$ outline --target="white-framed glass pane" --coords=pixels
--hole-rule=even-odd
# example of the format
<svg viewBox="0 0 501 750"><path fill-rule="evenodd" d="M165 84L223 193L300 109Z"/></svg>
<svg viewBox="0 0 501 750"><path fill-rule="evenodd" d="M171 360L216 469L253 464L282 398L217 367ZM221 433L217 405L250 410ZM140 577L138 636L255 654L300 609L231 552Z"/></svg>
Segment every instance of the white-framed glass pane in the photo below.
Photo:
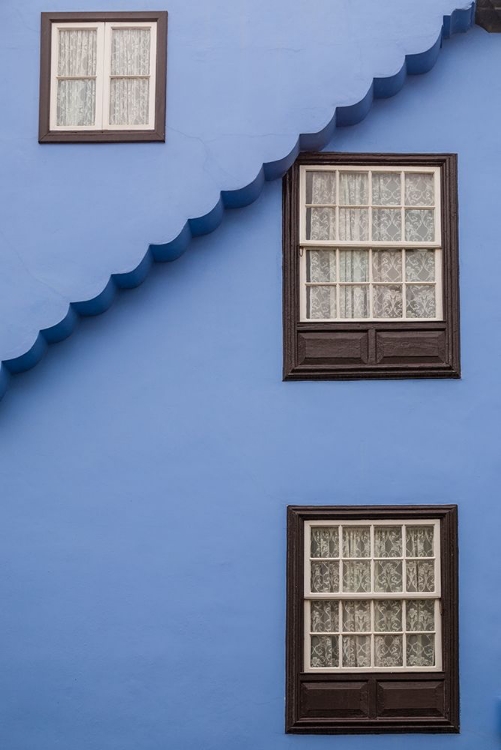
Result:
<svg viewBox="0 0 501 750"><path fill-rule="evenodd" d="M377 560L374 564L375 592L393 593L391 592L401 592L403 583L402 574L402 562L391 560Z"/></svg>
<svg viewBox="0 0 501 750"><path fill-rule="evenodd" d="M370 533L370 526L344 526L342 531L343 535L343 557L348 558L367 558L371 556Z"/></svg>
<svg viewBox="0 0 501 750"><path fill-rule="evenodd" d="M338 666L339 660L339 640L338 636L322 635L312 635L311 640L311 644L310 663L313 668L334 668Z"/></svg>
<svg viewBox="0 0 501 750"><path fill-rule="evenodd" d="M405 174L405 206L433 206L435 202L434 199L434 175L431 173L421 173L409 172Z"/></svg>
<svg viewBox="0 0 501 750"><path fill-rule="evenodd" d="M368 286L359 286L352 285L348 286L339 286L339 310L340 318L346 319L355 318L365 318L369 317L369 291Z"/></svg>
<svg viewBox="0 0 501 750"><path fill-rule="evenodd" d="M407 576L407 592L432 593L435 589L435 580L434 561L424 560L407 560L406 566Z"/></svg>
<svg viewBox="0 0 501 750"><path fill-rule="evenodd" d="M124 126L125 125L135 126L142 125L148 125L149 115L149 102L150 84L148 78L112 78L110 82L110 125Z"/></svg>
<svg viewBox="0 0 501 750"><path fill-rule="evenodd" d="M406 288L406 313L408 318L432 318L436 317L436 291L434 285L413 285Z"/></svg>
<svg viewBox="0 0 501 750"><path fill-rule="evenodd" d="M312 558L335 558L339 557L339 532L337 527L331 527L313 527L311 530L311 537L310 554Z"/></svg>
<svg viewBox="0 0 501 750"><path fill-rule="evenodd" d="M425 599L423 600L416 599L412 600L408 600L406 604L406 631L435 631L435 604L434 600Z"/></svg>
<svg viewBox="0 0 501 750"><path fill-rule="evenodd" d="M95 124L96 110L96 80L92 78L85 79L61 79L57 81L57 101L56 122L57 126L92 126Z"/></svg>
<svg viewBox="0 0 501 750"><path fill-rule="evenodd" d="M306 289L307 307L307 317L310 319L328 319L337 317L336 300L336 286L313 286Z"/></svg>
<svg viewBox="0 0 501 750"><path fill-rule="evenodd" d="M318 207L315 207L306 209L306 239L316 241L327 241L336 239L336 209L332 208Z"/></svg>
<svg viewBox="0 0 501 750"><path fill-rule="evenodd" d="M374 282L378 282L393 283L402 281L402 252L399 250L373 250L372 255L372 277Z"/></svg>
<svg viewBox="0 0 501 750"><path fill-rule="evenodd" d="M401 318L403 314L403 294L401 285L378 285L373 287L373 314L375 318Z"/></svg>
<svg viewBox="0 0 501 750"><path fill-rule="evenodd" d="M306 204L336 204L336 172L332 171L306 171Z"/></svg>
<svg viewBox="0 0 501 750"><path fill-rule="evenodd" d="M408 249L405 253L406 281L413 282L433 282L435 279L435 251L423 249Z"/></svg>
<svg viewBox="0 0 501 750"><path fill-rule="evenodd" d="M376 632L402 632L402 602L399 600L376 600L374 604L374 613L375 621L374 628Z"/></svg>
<svg viewBox="0 0 501 750"><path fill-rule="evenodd" d="M403 640L402 636L382 635L376 635L374 640L375 662L375 667L399 667L403 666Z"/></svg>
<svg viewBox="0 0 501 750"><path fill-rule="evenodd" d="M328 600L326 601L312 601L310 611L310 626L312 632L321 632L326 633L339 631L339 605L337 601Z"/></svg>
<svg viewBox="0 0 501 750"><path fill-rule="evenodd" d="M367 282L369 279L369 254L368 250L362 249L344 249L339 251L339 280L342 282Z"/></svg>
<svg viewBox="0 0 501 750"><path fill-rule="evenodd" d="M370 636L348 635L342 635L342 663L343 667L354 668L369 668L371 665L371 653L370 644L371 640Z"/></svg>
<svg viewBox="0 0 501 750"><path fill-rule="evenodd" d="M401 176L399 172L372 172L372 201L373 205L389 206L396 205L401 205Z"/></svg>
<svg viewBox="0 0 501 750"><path fill-rule="evenodd" d="M407 665L410 667L430 667L435 665L435 636L424 634L407 635Z"/></svg>
<svg viewBox="0 0 501 750"><path fill-rule="evenodd" d="M390 242L402 240L402 218L400 209L383 208L379 209L374 208L372 211L372 237L373 241Z"/></svg>
<svg viewBox="0 0 501 750"><path fill-rule="evenodd" d="M406 526L406 553L408 557L433 557L434 553L434 526Z"/></svg>
<svg viewBox="0 0 501 750"><path fill-rule="evenodd" d="M151 32L150 28L113 28L111 36L111 75L126 76L150 75L150 60Z"/></svg>
<svg viewBox="0 0 501 750"><path fill-rule="evenodd" d="M371 632L371 618L370 601L358 600L353 601L343 601L342 606L343 613L342 620L342 630L345 632Z"/></svg>
<svg viewBox="0 0 501 750"><path fill-rule="evenodd" d="M351 593L368 593L371 589L370 561L349 561L347 560L343 562L343 591Z"/></svg>
<svg viewBox="0 0 501 750"><path fill-rule="evenodd" d="M97 73L97 28L84 28L70 29L58 29L58 58L57 75L74 77L95 76Z"/></svg>
<svg viewBox="0 0 501 750"><path fill-rule="evenodd" d="M399 526L389 526L391 527L376 526L374 530L375 550L375 557L403 557L402 544L402 528Z"/></svg>
<svg viewBox="0 0 501 750"><path fill-rule="evenodd" d="M435 237L434 213L434 209L405 209L405 240L409 242L433 242Z"/></svg>
<svg viewBox="0 0 501 750"><path fill-rule="evenodd" d="M317 593L334 593L339 591L339 562L317 562L311 561L311 591Z"/></svg>
<svg viewBox="0 0 501 750"><path fill-rule="evenodd" d="M349 241L353 242L366 241L369 239L369 214L368 209L362 208L339 208L339 241Z"/></svg>
<svg viewBox="0 0 501 750"><path fill-rule="evenodd" d="M340 194L340 205L368 205L368 173L344 172L340 172L339 178Z"/></svg>
<svg viewBox="0 0 501 750"><path fill-rule="evenodd" d="M327 249L315 249L307 250L306 265L306 278L307 282L336 282L336 250Z"/></svg>

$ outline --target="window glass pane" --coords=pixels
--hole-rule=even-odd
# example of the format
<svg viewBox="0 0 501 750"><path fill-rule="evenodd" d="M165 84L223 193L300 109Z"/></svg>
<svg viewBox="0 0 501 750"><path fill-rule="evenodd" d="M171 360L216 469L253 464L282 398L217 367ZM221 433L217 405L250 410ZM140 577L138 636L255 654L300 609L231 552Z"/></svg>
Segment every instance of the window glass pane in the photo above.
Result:
<svg viewBox="0 0 501 750"><path fill-rule="evenodd" d="M343 564L343 591L353 593L364 593L369 592L371 588L370 575L370 563L363 561L345 561Z"/></svg>
<svg viewBox="0 0 501 750"><path fill-rule="evenodd" d="M368 286L341 286L339 289L340 317L345 319L354 318L365 318L369 316L369 293Z"/></svg>
<svg viewBox="0 0 501 750"><path fill-rule="evenodd" d="M373 209L372 214L372 239L375 241L382 241L387 242L394 241L398 241L402 239L402 229L401 224L402 222L400 209Z"/></svg>
<svg viewBox="0 0 501 750"><path fill-rule="evenodd" d="M373 286L373 315L377 318L401 318L403 313L402 286L398 285L382 286Z"/></svg>
<svg viewBox="0 0 501 750"><path fill-rule="evenodd" d="M308 208L306 211L306 239L310 240L327 241L336 239L336 210L331 208Z"/></svg>
<svg viewBox="0 0 501 750"><path fill-rule="evenodd" d="M85 76L96 76L97 54L97 29L81 29L60 29L58 40L58 76L70 76L74 77Z"/></svg>
<svg viewBox="0 0 501 750"><path fill-rule="evenodd" d="M339 655L338 636L330 636L322 635L318 636L314 635L311 638L311 667L321 668L338 667Z"/></svg>
<svg viewBox="0 0 501 750"><path fill-rule="evenodd" d="M400 526L386 527L376 526L374 530L375 546L375 557L402 557L402 531Z"/></svg>
<svg viewBox="0 0 501 750"><path fill-rule="evenodd" d="M435 285L413 285L406 288L406 305L407 317L412 318L432 318L436 317Z"/></svg>
<svg viewBox="0 0 501 750"><path fill-rule="evenodd" d="M434 215L434 210L413 210L409 209L405 211L405 240L411 242L433 242L435 238Z"/></svg>
<svg viewBox="0 0 501 750"><path fill-rule="evenodd" d="M378 635L375 638L375 667L397 667L403 665L403 640L402 636Z"/></svg>
<svg viewBox="0 0 501 750"><path fill-rule="evenodd" d="M435 250L415 249L417 250L406 250L406 280L413 282L427 282L435 280Z"/></svg>
<svg viewBox="0 0 501 750"><path fill-rule="evenodd" d="M311 557L316 558L335 558L339 557L339 532L337 527L313 527L311 530Z"/></svg>
<svg viewBox="0 0 501 750"><path fill-rule="evenodd" d="M398 561L382 560L374 562L375 591L389 593L402 591L402 562Z"/></svg>
<svg viewBox="0 0 501 750"><path fill-rule="evenodd" d="M370 601L345 601L343 604L343 622L342 627L343 631L352 632L371 632L371 626Z"/></svg>
<svg viewBox="0 0 501 750"><path fill-rule="evenodd" d="M115 125L147 125L149 117L149 79L145 78L112 78L110 84L110 124Z"/></svg>
<svg viewBox="0 0 501 750"><path fill-rule="evenodd" d="M341 172L339 177L340 189L340 205L368 205L368 177L367 173L347 173Z"/></svg>
<svg viewBox="0 0 501 750"><path fill-rule="evenodd" d="M306 203L311 204L336 204L336 173L331 171L317 171L319 172L306 171Z"/></svg>
<svg viewBox="0 0 501 750"><path fill-rule="evenodd" d="M401 204L401 178L400 173L395 173L385 172L381 173L373 172L372 177L372 201L374 205L383 205L388 206Z"/></svg>
<svg viewBox="0 0 501 750"><path fill-rule="evenodd" d="M435 588L434 562L425 560L419 561L414 561L408 560L406 564L407 572L407 591L412 592L433 592Z"/></svg>
<svg viewBox="0 0 501 750"><path fill-rule="evenodd" d="M434 666L435 662L434 644L436 636L432 635L417 634L407 636L407 665L411 667L427 667Z"/></svg>
<svg viewBox="0 0 501 750"><path fill-rule="evenodd" d="M311 562L311 591L318 593L334 593L339 591L339 562Z"/></svg>
<svg viewBox="0 0 501 750"><path fill-rule="evenodd" d="M371 663L370 644L370 636L344 635L342 638L342 655L343 666L351 668L358 667L370 667Z"/></svg>
<svg viewBox="0 0 501 750"><path fill-rule="evenodd" d="M435 630L434 613L435 604L434 600L419 600L408 600L406 606L406 627L407 631L431 631Z"/></svg>
<svg viewBox="0 0 501 750"><path fill-rule="evenodd" d="M375 630L381 632L397 632L402 631L402 605L401 601L395 600L377 600L374 602L375 622Z"/></svg>
<svg viewBox="0 0 501 750"><path fill-rule="evenodd" d="M397 282L402 281L402 254L400 250L374 250L372 254L372 263L373 281L378 282Z"/></svg>
<svg viewBox="0 0 501 750"><path fill-rule="evenodd" d="M311 601L311 630L314 632L335 632L339 630L339 605L338 601Z"/></svg>
<svg viewBox="0 0 501 750"><path fill-rule="evenodd" d="M370 557L371 553L370 544L370 527L366 526L359 526L351 527L345 526L343 529L343 557L352 558L363 558Z"/></svg>
<svg viewBox="0 0 501 750"><path fill-rule="evenodd" d="M95 79L62 79L57 82L57 106L56 121L58 126L91 126L95 124L96 90L96 83Z"/></svg>
<svg viewBox="0 0 501 750"><path fill-rule="evenodd" d="M349 282L365 282L369 280L369 254L367 250L351 249L339 250L339 261L340 281Z"/></svg>
<svg viewBox="0 0 501 750"><path fill-rule="evenodd" d="M322 286L316 287L307 287L306 293L307 299L307 317L311 319L323 319L336 318L336 287Z"/></svg>
<svg viewBox="0 0 501 750"><path fill-rule="evenodd" d="M434 175L429 173L406 173L405 178L405 205L410 206L434 206Z"/></svg>
<svg viewBox="0 0 501 750"><path fill-rule="evenodd" d="M432 557L434 554L434 526L407 526L406 531L406 553L408 557Z"/></svg>
<svg viewBox="0 0 501 750"><path fill-rule="evenodd" d="M342 241L365 241L369 239L369 216L368 209L357 209L339 208L339 239Z"/></svg>
<svg viewBox="0 0 501 750"><path fill-rule="evenodd" d="M137 75L149 75L150 71L150 38L151 34L149 28L121 28L112 30L111 49L111 74L132 76Z"/></svg>
<svg viewBox="0 0 501 750"><path fill-rule="evenodd" d="M332 282L336 282L336 251L330 249L307 250L306 263L306 277L308 282L324 282L322 281Z"/></svg>

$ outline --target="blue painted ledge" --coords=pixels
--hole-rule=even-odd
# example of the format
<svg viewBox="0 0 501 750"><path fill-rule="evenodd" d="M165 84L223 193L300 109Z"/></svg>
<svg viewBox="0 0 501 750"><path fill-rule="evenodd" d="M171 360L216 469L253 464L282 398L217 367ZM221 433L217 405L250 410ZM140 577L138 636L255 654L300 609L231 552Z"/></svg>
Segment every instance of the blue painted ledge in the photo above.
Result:
<svg viewBox="0 0 501 750"><path fill-rule="evenodd" d="M0 366L0 399L5 393L9 384L10 376L32 368L41 360L49 345L63 340L73 332L79 316L91 316L100 314L109 308L118 290L134 288L142 283L154 262L173 261L186 251L192 237L204 235L213 231L221 224L225 209L238 208L251 204L259 197L265 181L281 178L294 162L301 151L317 151L323 149L331 140L336 127L342 127L356 124L366 118L374 99L393 97L402 87L408 75L415 75L428 72L436 62L443 40L456 33L466 32L474 25L475 3L465 8L455 10L448 16L444 16L442 28L434 45L422 53L407 55L399 72L389 77L375 78L363 99L352 105L337 108L328 124L320 132L300 135L295 146L288 155L276 161L265 163L254 180L249 184L239 189L221 192L219 200L212 210L203 216L189 219L175 239L164 244L150 245L140 263L132 271L112 275L103 291L92 299L71 303L65 317L57 324L41 331L32 347L22 355L2 362Z"/></svg>

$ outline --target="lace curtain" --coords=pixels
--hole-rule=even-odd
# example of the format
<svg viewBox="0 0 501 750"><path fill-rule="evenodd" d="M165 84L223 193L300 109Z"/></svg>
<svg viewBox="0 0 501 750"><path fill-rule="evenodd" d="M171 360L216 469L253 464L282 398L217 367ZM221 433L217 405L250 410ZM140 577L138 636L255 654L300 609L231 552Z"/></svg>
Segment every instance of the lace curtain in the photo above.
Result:
<svg viewBox="0 0 501 750"><path fill-rule="evenodd" d="M60 126L94 126L96 122L96 88L98 76L104 76L104 71L97 71L97 29L60 29L58 43L58 70L56 123ZM111 67L109 125L147 125L149 119L151 33L149 28L124 29L113 29L111 35Z"/></svg>
<svg viewBox="0 0 501 750"><path fill-rule="evenodd" d="M59 30L58 47L58 76L68 76L73 78L64 78L58 80L57 91L57 105L56 120L58 126L91 126L95 124L96 100L97 33L96 29L69 29Z"/></svg>
<svg viewBox="0 0 501 750"><path fill-rule="evenodd" d="M149 114L150 34L150 29L139 28L135 29L114 29L112 33L111 54L111 76L129 76L125 78L120 77L111 79L110 100L110 125L144 125L148 124ZM147 76L142 78L137 76Z"/></svg>

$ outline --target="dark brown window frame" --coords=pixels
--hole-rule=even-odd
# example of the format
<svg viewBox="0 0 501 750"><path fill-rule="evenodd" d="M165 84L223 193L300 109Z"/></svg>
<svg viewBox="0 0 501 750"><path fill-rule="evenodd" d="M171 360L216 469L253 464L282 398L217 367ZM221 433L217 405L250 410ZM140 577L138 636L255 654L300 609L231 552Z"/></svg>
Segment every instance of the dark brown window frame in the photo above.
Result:
<svg viewBox="0 0 501 750"><path fill-rule="evenodd" d="M459 733L458 610L457 505L434 505L426 506L402 505L398 506L288 506L286 675L286 732L300 734L445 733ZM315 674L303 671L304 627L304 521L386 520L386 519L409 521L417 519L439 519L441 523L441 566L442 640L443 672L339 674L327 673ZM384 704L388 695L391 706Z"/></svg>
<svg viewBox="0 0 501 750"><path fill-rule="evenodd" d="M39 143L69 143L124 142L165 141L166 83L167 48L167 27L168 15L167 11L124 11L122 12L45 12L41 14L41 50L40 83ZM155 128L148 130L128 130L50 131L51 38L53 23L76 22L157 22L156 80L155 85Z"/></svg>
<svg viewBox="0 0 501 750"><path fill-rule="evenodd" d="M324 153L303 153L283 178L283 292L284 380L330 380L412 378L460 378L459 342L459 276L458 241L457 154L354 154ZM300 246L299 227L300 206L299 199L300 165L394 166L399 169L408 166L439 167L441 175L443 321L417 322L406 321L328 322L300 322L299 250Z"/></svg>

